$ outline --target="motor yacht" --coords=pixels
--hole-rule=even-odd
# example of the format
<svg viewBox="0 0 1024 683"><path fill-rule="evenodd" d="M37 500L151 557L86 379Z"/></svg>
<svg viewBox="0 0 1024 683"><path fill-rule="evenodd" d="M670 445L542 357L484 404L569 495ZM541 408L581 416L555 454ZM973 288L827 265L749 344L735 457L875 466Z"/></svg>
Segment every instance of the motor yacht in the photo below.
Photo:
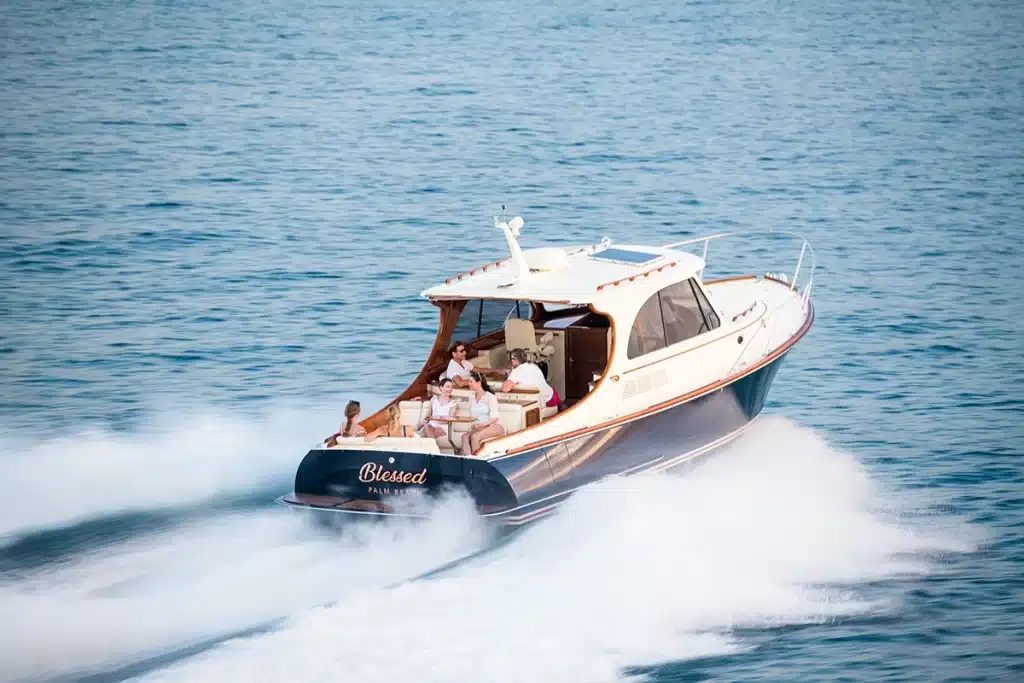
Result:
<svg viewBox="0 0 1024 683"><path fill-rule="evenodd" d="M446 427L442 436L381 437L369 442L362 436L331 435L310 449L297 468L293 491L277 500L283 504L337 516L416 516L404 502L410 493L428 497L459 488L470 495L479 515L502 525L517 526L542 518L578 489L606 477L668 471L730 442L759 415L781 362L813 324L814 251L800 235L769 231L768 235L792 240L792 273L754 271L708 280L703 277L710 249L722 241L750 238L750 234L720 233L659 246L620 244L604 237L596 244L521 248L522 218L496 219L494 226L505 235L508 256L451 277L421 293L438 312L437 336L421 371L401 394L360 424L369 432L385 423L387 408L398 405L402 424L416 429L423 421L449 362L452 340L463 342L475 369L492 378L503 434L484 440L473 452L461 452L462 433L471 428L470 388L452 390L457 409L439 422ZM541 369L561 404L547 406L538 387L520 386L501 391L511 352L517 348Z"/></svg>

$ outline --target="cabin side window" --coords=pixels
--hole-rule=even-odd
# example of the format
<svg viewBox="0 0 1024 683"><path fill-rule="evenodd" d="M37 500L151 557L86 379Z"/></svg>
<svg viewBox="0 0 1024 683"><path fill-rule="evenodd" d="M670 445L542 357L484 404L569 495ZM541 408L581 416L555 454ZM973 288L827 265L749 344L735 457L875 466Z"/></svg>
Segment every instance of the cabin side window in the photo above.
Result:
<svg viewBox="0 0 1024 683"><path fill-rule="evenodd" d="M704 294L700 287L695 281L691 280L691 285L699 303L705 319L707 326L704 331L709 331L720 327L720 320Z"/></svg>
<svg viewBox="0 0 1024 683"><path fill-rule="evenodd" d="M694 281L691 279L668 286L659 292L665 328L666 341L668 345L684 341L704 332L712 329L699 302Z"/></svg>
<svg viewBox="0 0 1024 683"><path fill-rule="evenodd" d="M647 300L635 319L627 348L627 357L631 359L689 339L719 326L720 322L703 293L692 278L666 287Z"/></svg>
<svg viewBox="0 0 1024 683"><path fill-rule="evenodd" d="M645 302L635 319L631 330L627 348L627 354L629 358L634 358L666 347L664 324L658 294L656 293Z"/></svg>

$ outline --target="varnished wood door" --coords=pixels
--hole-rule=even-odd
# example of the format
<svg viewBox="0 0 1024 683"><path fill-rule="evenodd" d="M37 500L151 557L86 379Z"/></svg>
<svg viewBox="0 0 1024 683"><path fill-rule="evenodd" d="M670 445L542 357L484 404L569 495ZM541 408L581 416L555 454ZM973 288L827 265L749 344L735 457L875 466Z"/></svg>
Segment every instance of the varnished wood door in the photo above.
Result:
<svg viewBox="0 0 1024 683"><path fill-rule="evenodd" d="M607 364L607 328L582 328L567 327L566 332L566 376L565 380L566 394L565 399L580 399L588 393L590 384L595 374L601 376Z"/></svg>

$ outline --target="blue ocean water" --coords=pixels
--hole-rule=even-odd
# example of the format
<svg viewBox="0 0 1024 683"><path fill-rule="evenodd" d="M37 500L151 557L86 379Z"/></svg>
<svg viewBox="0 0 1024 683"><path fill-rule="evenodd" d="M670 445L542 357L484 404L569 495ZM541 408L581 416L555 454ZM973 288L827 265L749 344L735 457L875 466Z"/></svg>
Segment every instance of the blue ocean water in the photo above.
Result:
<svg viewBox="0 0 1024 683"><path fill-rule="evenodd" d="M1019 680L1024 669L1024 525L1021 223L1024 217L1024 6L1014 0L815 2L436 2L422 8L396 2L45 1L4 5L0 63L0 573L0 678L14 680L160 678L254 680L287 671L290 680L611 680L642 674L655 681L838 680ZM440 581L387 588L473 548L481 538L454 508L430 529L327 541L268 503L286 489L303 450L335 427L348 397L380 404L407 384L432 344L437 316L417 293L445 277L503 256L504 244L491 222L502 206L525 219L523 245L617 241L656 244L722 230L788 229L807 235L817 252L814 327L784 363L761 421L730 454L693 477L588 500L479 565ZM798 253L711 249L708 274L792 269ZM281 618L286 625L203 654L181 653L133 670L127 662Z"/></svg>

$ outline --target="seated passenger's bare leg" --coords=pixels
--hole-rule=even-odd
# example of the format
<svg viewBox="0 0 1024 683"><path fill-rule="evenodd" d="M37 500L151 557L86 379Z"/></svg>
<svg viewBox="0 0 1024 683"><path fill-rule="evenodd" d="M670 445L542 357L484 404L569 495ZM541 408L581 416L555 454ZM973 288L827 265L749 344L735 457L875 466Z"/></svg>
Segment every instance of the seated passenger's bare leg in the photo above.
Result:
<svg viewBox="0 0 1024 683"><path fill-rule="evenodd" d="M485 439L504 435L505 431L504 426L500 423L495 423L483 429L473 432L470 437L470 444L471 448L470 452L464 452L464 454L469 454L476 451L480 446L482 441Z"/></svg>

